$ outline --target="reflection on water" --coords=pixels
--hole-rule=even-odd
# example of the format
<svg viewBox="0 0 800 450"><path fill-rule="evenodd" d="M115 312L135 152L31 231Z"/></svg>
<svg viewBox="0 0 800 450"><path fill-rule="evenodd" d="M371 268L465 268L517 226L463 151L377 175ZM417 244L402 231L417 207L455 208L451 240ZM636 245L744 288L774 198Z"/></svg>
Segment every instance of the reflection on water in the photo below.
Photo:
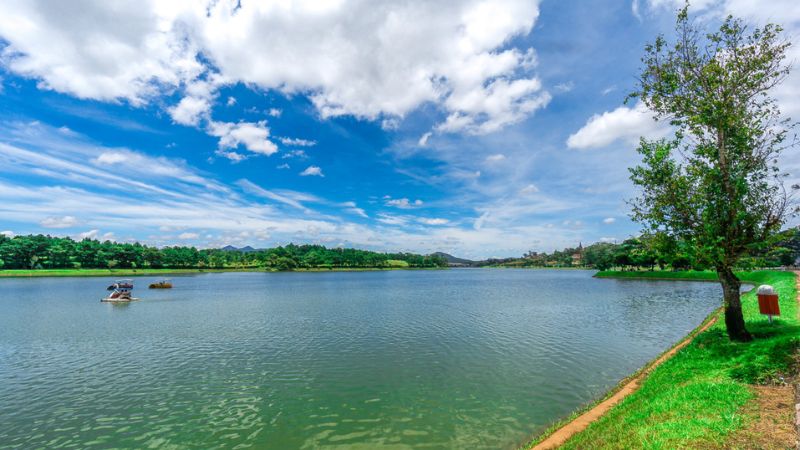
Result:
<svg viewBox="0 0 800 450"><path fill-rule="evenodd" d="M174 290L142 290L154 279L136 278L138 302L126 305L100 304L108 280L97 278L0 279L0 448L63 447L213 447L262 448L511 448L578 406L589 401L680 339L721 302L719 286L709 283L596 280L587 271L465 270L332 273L229 273L174 277Z"/></svg>

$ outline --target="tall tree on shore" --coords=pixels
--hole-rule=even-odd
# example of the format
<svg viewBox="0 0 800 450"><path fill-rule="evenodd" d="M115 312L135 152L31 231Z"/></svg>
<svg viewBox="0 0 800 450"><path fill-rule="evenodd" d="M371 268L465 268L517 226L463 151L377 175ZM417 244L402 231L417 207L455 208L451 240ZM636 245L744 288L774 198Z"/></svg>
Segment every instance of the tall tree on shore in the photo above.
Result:
<svg viewBox="0 0 800 450"><path fill-rule="evenodd" d="M678 12L675 43L668 43L662 35L646 47L637 90L632 95L653 111L657 119L669 121L676 129L675 139L654 141L641 140L638 150L643 159L642 164L630 170L633 183L641 189L641 194L632 201L632 217L654 232L662 232L692 244L698 260L715 268L723 289L726 327L729 339L748 342L752 337L745 326L740 298L740 282L732 269L744 252L765 241L779 228L791 212L789 196L783 185L784 176L777 165L780 152L795 142L787 138L794 125L782 116L770 91L785 79L790 70L784 58L790 43L781 38L782 27L772 24L750 30L741 20L729 16L716 32L706 33L689 20L688 5Z"/></svg>

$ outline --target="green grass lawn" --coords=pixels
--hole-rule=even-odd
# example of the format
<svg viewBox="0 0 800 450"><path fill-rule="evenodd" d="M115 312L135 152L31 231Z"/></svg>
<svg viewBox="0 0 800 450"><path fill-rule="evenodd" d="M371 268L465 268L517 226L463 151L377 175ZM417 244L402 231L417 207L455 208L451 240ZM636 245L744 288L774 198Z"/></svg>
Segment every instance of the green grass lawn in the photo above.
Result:
<svg viewBox="0 0 800 450"><path fill-rule="evenodd" d="M743 308L748 327L755 338L751 343L733 343L728 340L722 315L710 329L698 335L692 343L653 371L646 379L639 390L627 397L604 416L565 444L563 449L632 448L665 449L723 447L730 433L745 426L752 418L753 411L743 407L755 396L748 385L779 383L793 371L793 358L800 342L800 323L797 317L795 277L792 272L761 271L738 274L742 280L755 285L770 284L776 288L780 298L781 317L769 325L766 317L759 315L755 292L743 295ZM715 275L711 272L691 272L687 273L657 272L631 272L604 272L597 275L604 277L618 276L628 278L664 278L706 280Z"/></svg>

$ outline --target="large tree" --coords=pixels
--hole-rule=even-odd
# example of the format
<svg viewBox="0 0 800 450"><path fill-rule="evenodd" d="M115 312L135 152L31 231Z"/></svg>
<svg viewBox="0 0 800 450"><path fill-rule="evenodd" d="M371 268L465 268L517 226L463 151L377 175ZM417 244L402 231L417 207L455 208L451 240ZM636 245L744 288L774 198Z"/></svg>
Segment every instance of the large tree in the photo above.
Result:
<svg viewBox="0 0 800 450"><path fill-rule="evenodd" d="M652 141L642 139L639 150L643 160L640 166L631 169L631 179L642 191L632 202L634 219L644 224L652 232L662 232L688 243L698 260L716 269L723 289L726 327L730 340L747 341L753 339L745 326L740 299L740 281L732 271L740 257L778 230L790 212L789 200L778 164L779 153L794 142L787 139L793 125L781 115L777 103L769 92L790 73L784 57L789 43L781 37L781 27L772 24L750 30L740 19L728 17L717 31L707 33L690 20L687 6L678 12L675 42L669 43L662 35L646 48L637 89L632 95L647 106L659 120L669 120L676 130L675 139Z"/></svg>

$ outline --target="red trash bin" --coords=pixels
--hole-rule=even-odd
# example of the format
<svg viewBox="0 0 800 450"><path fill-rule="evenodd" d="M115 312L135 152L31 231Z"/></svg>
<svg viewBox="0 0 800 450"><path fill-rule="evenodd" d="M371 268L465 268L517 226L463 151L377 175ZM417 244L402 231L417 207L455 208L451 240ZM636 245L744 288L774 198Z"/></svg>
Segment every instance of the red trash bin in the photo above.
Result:
<svg viewBox="0 0 800 450"><path fill-rule="evenodd" d="M780 312L778 300L778 296L772 286L767 285L763 285L758 287L757 294L760 313L763 315L767 315L770 323L772 322L772 316L779 316Z"/></svg>

